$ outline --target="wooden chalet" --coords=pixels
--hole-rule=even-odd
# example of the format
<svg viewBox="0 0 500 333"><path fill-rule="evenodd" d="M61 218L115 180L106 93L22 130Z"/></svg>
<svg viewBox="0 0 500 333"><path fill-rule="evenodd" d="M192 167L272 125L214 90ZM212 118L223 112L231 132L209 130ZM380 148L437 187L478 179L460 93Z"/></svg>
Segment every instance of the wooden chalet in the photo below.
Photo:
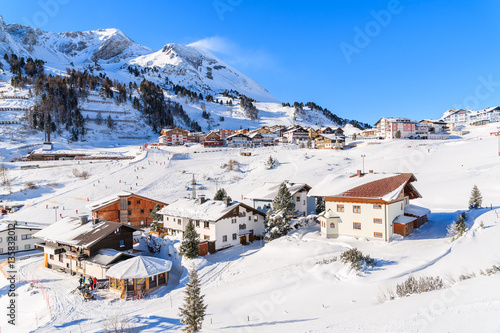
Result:
<svg viewBox="0 0 500 333"><path fill-rule="evenodd" d="M92 212L93 219L102 220L127 224L142 228L150 226L151 220L151 214L157 203L162 208L168 205L166 203L129 192L124 191L117 194L100 200L90 204L87 206Z"/></svg>
<svg viewBox="0 0 500 333"><path fill-rule="evenodd" d="M307 140L309 137L309 132L300 126L297 125L283 133L283 137L286 138L288 142L292 143L292 142L296 143L298 142Z"/></svg>
<svg viewBox="0 0 500 333"><path fill-rule="evenodd" d="M315 143L315 148L318 149L344 149L345 145L345 136L338 136L335 134L318 134L318 136L314 139Z"/></svg>
<svg viewBox="0 0 500 333"><path fill-rule="evenodd" d="M37 249L44 251L43 266L68 273L94 277L98 279L106 278L105 273L108 265L130 256L133 248L133 233L140 229L121 223L103 221L99 222L95 220L88 221L86 216L80 217L66 217L37 232L33 236L42 240L41 243L36 244ZM98 255L102 255L102 249L115 250L112 255L113 259L104 262L100 259L90 260Z"/></svg>
<svg viewBox="0 0 500 333"><path fill-rule="evenodd" d="M205 148L216 147L221 147L223 146L223 142L218 134L214 132L209 132L205 137L204 142L203 144Z"/></svg>
<svg viewBox="0 0 500 333"><path fill-rule="evenodd" d="M230 136L224 139L223 140L225 146L235 148L244 148L253 147L253 142L252 138L242 133L238 133ZM262 136L260 136L260 139L262 139Z"/></svg>

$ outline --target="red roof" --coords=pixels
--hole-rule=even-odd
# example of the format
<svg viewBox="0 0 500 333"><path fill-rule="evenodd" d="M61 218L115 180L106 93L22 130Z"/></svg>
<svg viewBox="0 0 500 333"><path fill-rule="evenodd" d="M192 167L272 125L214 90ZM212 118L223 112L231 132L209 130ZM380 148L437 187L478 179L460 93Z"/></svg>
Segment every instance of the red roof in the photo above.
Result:
<svg viewBox="0 0 500 333"><path fill-rule="evenodd" d="M341 197L374 198L380 198L385 196L396 190L406 183L408 187L408 191L413 191L417 193L413 197L421 197L418 193L409 183L417 180L412 173L404 173L393 176L381 179L374 181L355 187L344 192L339 195Z"/></svg>

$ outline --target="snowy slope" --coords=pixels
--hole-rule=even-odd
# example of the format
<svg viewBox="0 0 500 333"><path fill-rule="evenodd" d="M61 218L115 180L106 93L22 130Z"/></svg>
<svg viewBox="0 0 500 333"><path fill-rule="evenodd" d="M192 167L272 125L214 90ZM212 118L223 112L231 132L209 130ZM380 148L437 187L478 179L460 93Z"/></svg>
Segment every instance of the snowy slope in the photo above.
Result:
<svg viewBox="0 0 500 333"><path fill-rule="evenodd" d="M112 145L101 137L101 143L56 144L56 149L72 149L97 154L117 154L135 156L134 160L95 163L70 161L37 162L41 168L36 170L20 170L21 163L9 163L7 157L16 148L3 143L0 150L12 181L13 195L3 191L2 200L22 201L26 207L4 219L51 224L55 219L54 205L59 207L57 215L72 216L88 212L87 203L127 190L169 202L190 194L186 189L194 175L203 188L197 192L212 197L217 187L224 187L235 200L268 181L304 182L314 186L328 174L347 174L363 167L361 155L366 155L364 167L380 172L413 172L419 180L413 184L423 197L414 203L432 209L428 223L409 237L388 243L344 237L328 240L319 236L319 227L313 225L267 244L257 242L247 247L238 246L197 260L208 307L204 330L208 332L327 332L331 331L390 332L498 332L500 304L499 274L488 276L479 274L498 262L500 229L500 172L497 148L498 138L488 135L496 126L469 128L470 133L461 138L439 141L411 140L357 141L358 147L341 151L311 150L288 146L253 149L250 157L239 156L239 149L208 150L197 146L153 149L141 154L138 145ZM94 302L83 302L80 296L68 292L78 285L77 278L41 268L41 258L19 262L21 280L34 278L42 281L49 295L51 314L45 303L21 288L19 296L23 329L34 332L38 315L38 332L102 331L104 322L112 315L119 313L135 322L147 333L181 329L177 310L183 301L183 277L175 276L167 288L156 292L148 299L130 302L103 297ZM449 288L442 290L389 301L383 299L384 293L410 276L440 276ZM453 243L445 232L458 213L466 209L471 188L475 183L482 191L484 206L496 208L467 212L467 234ZM338 261L324 263L353 246L377 260L377 266L358 275ZM220 165L234 158L241 163L240 170L228 172ZM280 161L276 169L267 170L263 163L270 155ZM72 173L73 169L89 171L91 175L87 180L76 179ZM9 300L4 286L0 290L0 307ZM475 273L477 277L464 281L459 280L459 275ZM27 190L24 185L30 181L37 184L37 189ZM0 318L1 331L11 332L5 326L5 318ZM0 277L0 288L7 283Z"/></svg>

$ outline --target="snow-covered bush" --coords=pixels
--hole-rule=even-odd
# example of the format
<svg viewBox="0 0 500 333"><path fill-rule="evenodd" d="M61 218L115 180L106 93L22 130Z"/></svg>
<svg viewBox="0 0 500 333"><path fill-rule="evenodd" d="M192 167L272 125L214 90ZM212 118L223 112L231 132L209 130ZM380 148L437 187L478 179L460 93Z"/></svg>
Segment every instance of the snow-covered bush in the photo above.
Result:
<svg viewBox="0 0 500 333"><path fill-rule="evenodd" d="M402 283L396 285L396 293L398 297L407 297L413 294L419 294L425 292L442 289L444 288L444 284L441 278L439 277L426 276L418 278L418 279L410 275L407 280Z"/></svg>
<svg viewBox="0 0 500 333"><path fill-rule="evenodd" d="M148 248L149 251L153 254L160 252L162 245L160 241L155 237L151 237L153 236L146 238L146 244Z"/></svg>
<svg viewBox="0 0 500 333"><path fill-rule="evenodd" d="M452 241L454 241L460 237L464 234L466 230L465 219L465 213L463 213L459 216L458 220L449 225L447 230L448 236L448 237L452 237Z"/></svg>
<svg viewBox="0 0 500 333"><path fill-rule="evenodd" d="M271 169L275 168L278 162L274 157L270 156L269 157L265 162L264 164L265 164L266 169L270 170Z"/></svg>
<svg viewBox="0 0 500 333"><path fill-rule="evenodd" d="M476 274L475 273L471 273L469 274L462 274L459 276L459 280L461 281L469 279L476 277Z"/></svg>
<svg viewBox="0 0 500 333"><path fill-rule="evenodd" d="M342 262L349 265L353 268L359 271L365 266L376 266L375 260L368 255L363 255L363 253L356 248L352 248L352 249L344 251L340 256Z"/></svg>

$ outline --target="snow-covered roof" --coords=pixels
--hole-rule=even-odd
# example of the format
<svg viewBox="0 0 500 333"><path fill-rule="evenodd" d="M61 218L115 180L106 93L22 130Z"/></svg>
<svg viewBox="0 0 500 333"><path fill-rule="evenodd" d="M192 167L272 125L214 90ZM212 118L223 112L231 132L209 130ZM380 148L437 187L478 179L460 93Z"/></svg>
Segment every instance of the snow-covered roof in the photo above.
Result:
<svg viewBox="0 0 500 333"><path fill-rule="evenodd" d="M404 213L410 215L419 217L424 216L431 213L431 212L429 209L411 204L412 205L410 205L404 209Z"/></svg>
<svg viewBox="0 0 500 333"><path fill-rule="evenodd" d="M82 220L78 217L66 217L33 234L34 237L54 242L81 247L88 247L116 230L122 226L136 230L137 228L117 222L100 222L95 224L91 222L87 222L82 224Z"/></svg>
<svg viewBox="0 0 500 333"><path fill-rule="evenodd" d="M330 209L326 210L328 211L324 211L319 214L319 216L323 217L327 219L332 218L338 218L339 216L338 214Z"/></svg>
<svg viewBox="0 0 500 333"><path fill-rule="evenodd" d="M106 275L113 278L123 279L146 278L167 272L171 270L172 265L172 261L154 257L138 256L136 257L125 260L114 265L107 271Z"/></svg>
<svg viewBox="0 0 500 333"><path fill-rule="evenodd" d="M40 230L43 228L39 226L27 225L20 225L16 224L15 227L15 229L27 229ZM0 232L2 232L8 230L9 226L10 223L6 223L2 222L4 223L0 223ZM13 222L12 223L13 225Z"/></svg>
<svg viewBox="0 0 500 333"><path fill-rule="evenodd" d="M122 191L113 195L105 197L99 200L93 202L88 205L87 206L88 209L92 211L96 210L109 205L116 201L120 199L120 197L126 197L134 195L137 196L147 199L156 201L160 201L158 200L152 199L127 191Z"/></svg>
<svg viewBox="0 0 500 333"><path fill-rule="evenodd" d="M247 199L258 200L273 200L278 193L281 183L279 182L266 182L260 187L255 189L249 193L245 196ZM304 183L292 183L286 182L288 189L292 196L299 191L304 188L306 188L306 190L310 190L310 186Z"/></svg>
<svg viewBox="0 0 500 333"><path fill-rule="evenodd" d="M101 208L110 204L114 202L120 198L120 197L132 195L132 192L122 191L120 192L103 198L99 200L93 202L87 205L87 208L92 211Z"/></svg>
<svg viewBox="0 0 500 333"><path fill-rule="evenodd" d="M121 258L128 258L133 257L133 255L115 250L113 249L100 249L93 255L87 259L86 260L90 262L98 264L103 266L107 266L120 259Z"/></svg>
<svg viewBox="0 0 500 333"><path fill-rule="evenodd" d="M197 220L213 221L217 221L237 207L241 205L248 209L261 214L263 214L247 205L237 202L231 202L228 207L223 201L215 200L206 200L202 203L199 203L198 199L181 198L168 206L162 209L157 213L164 215L186 218Z"/></svg>
<svg viewBox="0 0 500 333"><path fill-rule="evenodd" d="M407 216L403 215L399 215L394 219L393 223L398 224L408 224L414 222L416 218L414 217Z"/></svg>
<svg viewBox="0 0 500 333"><path fill-rule="evenodd" d="M400 194L408 183L417 179L411 173L399 174L371 173L360 176L355 176L343 174L339 175L335 174L328 175L325 179L312 188L309 192L308 196L331 197L344 197L367 198L374 198L386 201L391 201L397 199ZM416 192L416 197L420 196L410 184L412 190Z"/></svg>

